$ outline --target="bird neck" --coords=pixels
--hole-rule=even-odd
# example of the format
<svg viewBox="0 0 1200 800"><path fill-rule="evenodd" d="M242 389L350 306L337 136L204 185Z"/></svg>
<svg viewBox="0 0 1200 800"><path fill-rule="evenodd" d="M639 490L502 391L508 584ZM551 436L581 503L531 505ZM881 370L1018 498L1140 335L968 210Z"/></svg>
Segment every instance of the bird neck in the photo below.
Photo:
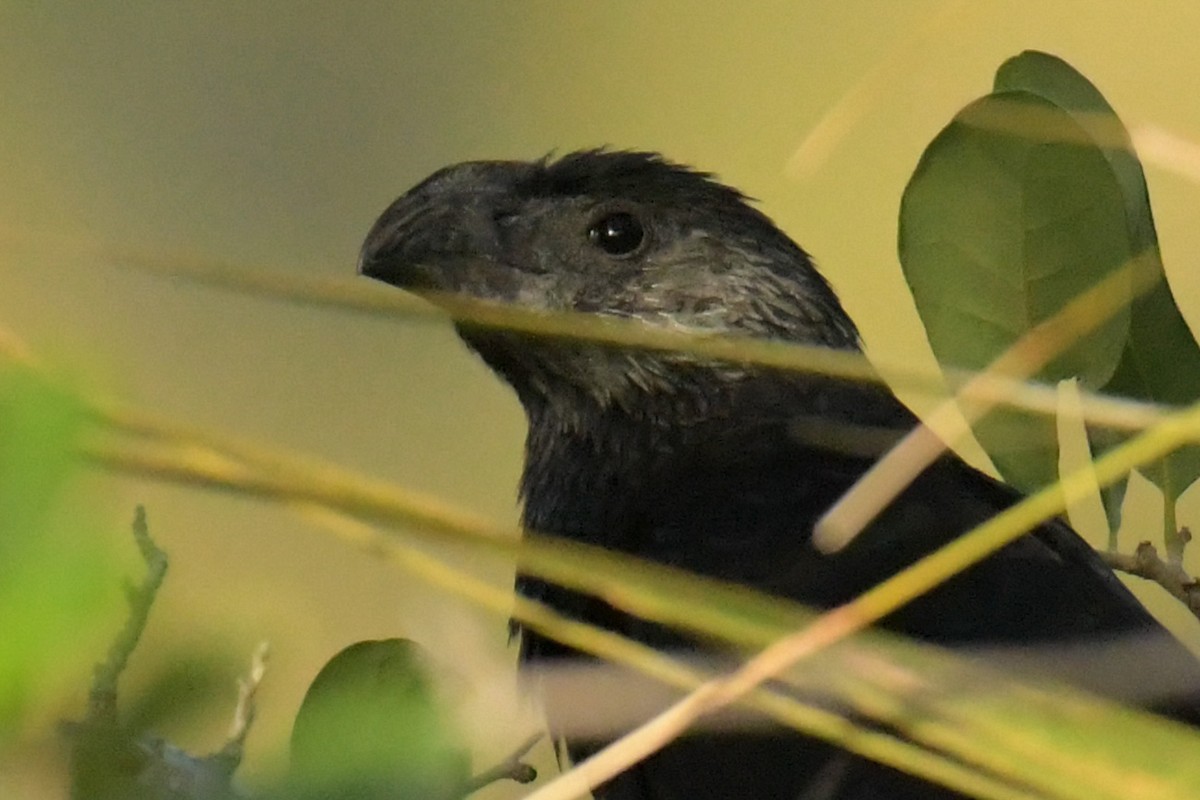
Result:
<svg viewBox="0 0 1200 800"><path fill-rule="evenodd" d="M639 490L658 463L679 450L681 434L660 429L615 410L544 408L530 414L521 491L524 502L524 521L529 529L576 538L591 538L597 531L612 530L632 515Z"/></svg>
<svg viewBox="0 0 1200 800"><path fill-rule="evenodd" d="M735 393L700 395L685 394L644 398L635 408L589 403L525 403L529 424L521 492L524 502L524 520L529 529L620 547L619 535L639 522L647 496L690 464L716 457L732 466L739 456L766 447L777 447L786 437L786 428L795 404L781 403L777 409L749 403Z"/></svg>
<svg viewBox="0 0 1200 800"><path fill-rule="evenodd" d="M706 474L717 485L762 469L764 463L800 464L820 452L826 460L841 458L867 464L883 453L916 421L886 388L826 379L763 372L744 381L711 383L712 391L648 395L630 406L582 402L577 398L559 402L523 399L529 422L522 490L525 523L531 529L620 548L621 533L638 525L657 497L682 475Z"/></svg>

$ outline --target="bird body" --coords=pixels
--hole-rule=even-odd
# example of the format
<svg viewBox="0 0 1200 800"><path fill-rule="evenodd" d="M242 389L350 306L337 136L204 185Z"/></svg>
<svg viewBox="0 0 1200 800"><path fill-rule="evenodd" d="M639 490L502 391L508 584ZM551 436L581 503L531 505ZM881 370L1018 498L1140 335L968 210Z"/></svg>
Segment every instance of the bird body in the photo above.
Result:
<svg viewBox="0 0 1200 800"><path fill-rule="evenodd" d="M530 422L521 490L527 527L749 586L818 608L842 604L1017 501L1013 491L948 454L922 473L848 548L832 556L817 552L811 538L815 522L916 419L885 387L684 355L552 339L460 323L461 337L517 392ZM553 311L580 311L698 332L776 339L858 351L858 331L805 252L737 192L710 177L644 152L582 151L557 160L465 163L441 170L397 200L378 220L363 246L361 272L409 290L447 292ZM885 628L947 646L1021 645L1100 640L1161 629L1084 541L1059 520L1051 520L886 618ZM682 738L599 789L598 797L644 800L703 797L796 798L955 797L950 791L846 754L789 730L701 732ZM658 647L698 647L681 636L617 611L603 601L520 575L517 590L571 615ZM522 663L543 664L577 654L530 631L522 632ZM602 743L567 739L573 757L587 755ZM1191 657L1177 646L1172 660L1200 676Z"/></svg>

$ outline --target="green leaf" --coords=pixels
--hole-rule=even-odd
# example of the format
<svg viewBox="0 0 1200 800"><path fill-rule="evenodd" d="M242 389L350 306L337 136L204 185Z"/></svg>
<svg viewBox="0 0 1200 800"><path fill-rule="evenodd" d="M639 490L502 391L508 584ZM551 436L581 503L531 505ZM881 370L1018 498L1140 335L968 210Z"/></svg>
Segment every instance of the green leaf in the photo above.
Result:
<svg viewBox="0 0 1200 800"><path fill-rule="evenodd" d="M967 105L928 147L903 194L898 245L902 265L933 349L940 363L982 370L1035 325L1059 311L1064 304L1126 263L1134 254L1134 244L1124 224L1124 194L1110 161L1075 119L1052 102L1026 91L1001 91ZM1007 480L1027 491L1053 481L1057 468L1057 435L1052 419L1000 409L975 424L976 435ZM1116 369L1128 335L1129 315L1125 310L1098 327L1094 333L1052 361L1035 377L1049 382L1075 376L1093 389L1107 382Z"/></svg>
<svg viewBox="0 0 1200 800"><path fill-rule="evenodd" d="M305 796L350 796L358 798L451 797L464 786L470 774L467 754L450 722L451 715L436 699L426 658L417 644L403 639L358 642L341 651L324 666L308 690L294 724L291 745L291 782Z"/></svg>
<svg viewBox="0 0 1200 800"><path fill-rule="evenodd" d="M56 681L78 676L81 660L93 660L103 650L89 650L89 636L101 643L106 621L113 616L117 601L115 560L109 539L99 536L98 526L69 491L75 464L76 443L82 429L82 400L30 369L0 363L0 631L0 741L16 732L30 704L44 699Z"/></svg>
<svg viewBox="0 0 1200 800"><path fill-rule="evenodd" d="M1127 229L1134 249L1153 259L1160 273L1162 268L1144 175L1127 132L1114 111L1096 87L1066 62L1052 55L1036 51L1026 51L1002 64L995 76L995 91L1024 90L1049 100L1073 116L1101 148L1111 165L1124 193ZM1101 491L1110 531L1110 548L1115 545L1113 538L1120 525L1126 481L1122 480L1105 488ZM1119 443L1125 438L1108 431L1089 429L1088 434L1093 452L1098 454ZM1136 328L1137 320L1131 320L1131 327ZM1126 350L1122 355L1122 361L1126 360Z"/></svg>
<svg viewBox="0 0 1200 800"><path fill-rule="evenodd" d="M1158 244L1144 174L1127 131L1114 110L1095 86L1066 62L1052 55L1036 51L1027 51L1004 62L995 75L994 91L1023 91L1039 96L1067 112L1085 130L1107 159L1121 188L1125 204L1127 224L1133 253L1152 251L1156 260Z"/></svg>
<svg viewBox="0 0 1200 800"><path fill-rule="evenodd" d="M1115 374L1103 388L1104 392L1173 405L1191 404L1200 399L1200 351L1190 329L1180 313L1168 284L1164 280L1133 304L1131 334ZM1154 466L1143 471L1164 493L1166 502L1173 503L1185 489L1200 477L1200 448L1192 446L1180 449Z"/></svg>
<svg viewBox="0 0 1200 800"><path fill-rule="evenodd" d="M1200 399L1200 350L1172 295L1163 270L1144 172L1124 125L1096 87L1069 64L1049 54L1029 50L1005 62L996 73L996 90L1023 89L1051 101L1071 114L1102 148L1124 193L1127 229L1135 251L1151 259L1162 279L1150 292L1135 301L1131 312L1130 333L1114 375L1101 387L1104 392L1179 406ZM1145 472L1171 503L1200 475L1200 449L1187 447ZM1111 488L1105 498L1113 530L1119 523L1119 509L1125 483ZM1099 452L1125 439L1121 436L1092 433L1093 445Z"/></svg>
<svg viewBox="0 0 1200 800"><path fill-rule="evenodd" d="M47 382L33 371L9 364L0 363L0 559L13 560L21 548L31 545L29 533L45 526L47 515L56 502L73 466L73 452L82 417L80 405L74 397Z"/></svg>

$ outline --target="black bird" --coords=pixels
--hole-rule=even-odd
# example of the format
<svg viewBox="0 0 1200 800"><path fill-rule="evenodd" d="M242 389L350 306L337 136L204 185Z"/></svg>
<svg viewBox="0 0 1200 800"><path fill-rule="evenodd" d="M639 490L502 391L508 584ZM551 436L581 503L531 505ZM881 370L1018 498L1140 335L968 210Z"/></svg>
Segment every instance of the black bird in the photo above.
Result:
<svg viewBox="0 0 1200 800"><path fill-rule="evenodd" d="M529 420L522 488L525 524L532 529L633 554L825 608L844 602L1015 502L1016 493L948 455L931 466L847 549L834 556L819 555L810 542L814 522L881 454L874 441L891 441L917 421L887 388L684 355L573 342L459 323L461 337L516 391ZM807 254L738 191L653 153L593 150L533 162L491 161L458 164L438 171L394 202L375 223L362 247L361 273L411 291L447 292L539 309L607 314L671 329L770 338L858 351L859 332ZM883 621L892 630L947 646L1020 645L1086 641L1162 630L1088 546L1057 519L1041 526ZM676 742L597 790L602 798L815 798L954 797L953 793L782 729L699 733ZM685 640L613 610L600 601L518 575L517 590L570 614L658 646L682 646ZM573 655L563 647L525 630L520 647L525 665ZM1168 658L1193 675L1194 660L1172 643ZM586 756L601 743L567 740L572 757ZM1189 708L1162 706L1186 718Z"/></svg>

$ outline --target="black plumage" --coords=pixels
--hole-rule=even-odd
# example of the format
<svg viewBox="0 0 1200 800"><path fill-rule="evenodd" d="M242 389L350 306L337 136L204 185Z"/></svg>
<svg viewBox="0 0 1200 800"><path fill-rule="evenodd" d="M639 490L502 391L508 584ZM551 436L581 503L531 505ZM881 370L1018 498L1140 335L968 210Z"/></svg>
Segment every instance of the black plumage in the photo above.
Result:
<svg viewBox="0 0 1200 800"><path fill-rule="evenodd" d="M1015 502L1015 493L948 455L929 468L846 550L830 557L816 553L809 539L818 518L915 419L886 388L673 354L566 341L459 324L460 335L517 393L530 422L521 489L527 526L744 584L821 608L847 600ZM360 271L409 290L448 292L558 311L586 311L690 331L773 338L856 351L860 346L856 328L806 253L740 194L710 177L646 152L583 151L553 161L464 163L438 171L399 199L377 220L362 249ZM891 629L946 646L1088 641L1161 629L1085 543L1061 521L1050 521L884 621ZM598 793L606 798L949 797L945 791L783 730L687 736L610 783ZM660 646L679 646L683 640L586 597L519 576L517 590L581 618ZM520 643L525 663L540 663L572 654L529 631ZM1167 649L1183 671L1196 669L1183 648ZM585 755L599 743L568 741L573 756ZM1191 706L1163 706L1187 718Z"/></svg>

